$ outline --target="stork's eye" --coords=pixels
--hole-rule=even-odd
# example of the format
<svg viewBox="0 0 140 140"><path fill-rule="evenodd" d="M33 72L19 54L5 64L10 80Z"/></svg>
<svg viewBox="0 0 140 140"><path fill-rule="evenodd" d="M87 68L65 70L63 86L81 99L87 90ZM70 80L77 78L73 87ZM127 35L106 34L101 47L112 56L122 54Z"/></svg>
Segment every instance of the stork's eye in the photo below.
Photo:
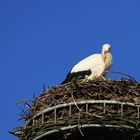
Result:
<svg viewBox="0 0 140 140"><path fill-rule="evenodd" d="M111 48L109 46L108 51L111 51Z"/></svg>

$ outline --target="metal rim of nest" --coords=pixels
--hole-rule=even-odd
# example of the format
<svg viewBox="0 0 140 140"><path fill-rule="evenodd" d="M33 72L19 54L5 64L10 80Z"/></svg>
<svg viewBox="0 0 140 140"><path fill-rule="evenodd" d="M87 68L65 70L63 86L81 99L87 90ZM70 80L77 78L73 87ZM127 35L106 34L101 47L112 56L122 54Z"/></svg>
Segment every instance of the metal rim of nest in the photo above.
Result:
<svg viewBox="0 0 140 140"><path fill-rule="evenodd" d="M92 104L93 105L102 104L103 108L103 113L105 116L106 108L104 108L108 105L120 105L120 122L122 123L118 124L117 123L112 124L113 121L115 121L116 120L112 120L112 123L110 120L110 123L105 122L105 124L99 124L95 122L94 124L90 123L91 124L80 124L80 122L79 121L77 125L73 124L71 125L69 124L68 126L62 125L62 127L55 129L50 129L44 133L42 134L41 134L32 140L36 140L42 137L47 136L51 134L58 133L56 132L68 130L75 128L79 128L81 135L84 135L81 130L81 128L96 127L101 127L118 128L122 128L134 130L136 129L136 127L133 123L134 126L132 126L132 121L129 125L128 119L125 123L125 120L123 120L123 107L125 106L136 107L137 111L137 117L139 120L140 114L139 110L140 106L140 105L136 105L132 103L122 102L106 100L90 100L86 101L82 101L76 102L75 101L68 103L63 104L51 107L40 112L34 116L33 115L33 119L34 120L30 120L27 124L31 123L31 121L33 122L32 126L36 126L35 120L39 119L39 116L42 119L41 124L45 124L46 122L44 121L45 115L45 114L51 112L49 111L54 111L54 126L56 125L57 127L57 113L56 115L57 109L59 109L67 107L70 109L73 107L71 106L76 106L76 107L80 112L84 113L79 107L79 105L85 105L86 114L89 115L88 112L88 105ZM68 110L70 117L72 117L72 115L71 111ZM102 117L100 116L94 115L94 116L98 117ZM140 128L138 128L137 131L140 131ZM46 126L47 130L49 127L47 128ZM64 123L65 125L65 120ZM39 125L38 123L37 125ZM102 118L101 119L102 121Z"/></svg>
<svg viewBox="0 0 140 140"><path fill-rule="evenodd" d="M37 137L32 139L32 140L36 140L41 139L41 138L46 136L49 135L60 132L73 129L76 128L80 129L83 128L91 128L89 127L96 128L102 127L109 128L117 128L115 129L120 128L122 128L131 130L135 130L136 129L132 126L133 127L130 127L126 125L110 125L106 124L108 125L104 124L105 125L97 124L85 124L83 125L79 125L81 126L77 125L71 126L63 127L59 129L57 129L51 130L38 136ZM140 129L138 129L135 131L140 131ZM80 134L83 135L84 137L84 134ZM82 132L83 131L79 132L82 133Z"/></svg>

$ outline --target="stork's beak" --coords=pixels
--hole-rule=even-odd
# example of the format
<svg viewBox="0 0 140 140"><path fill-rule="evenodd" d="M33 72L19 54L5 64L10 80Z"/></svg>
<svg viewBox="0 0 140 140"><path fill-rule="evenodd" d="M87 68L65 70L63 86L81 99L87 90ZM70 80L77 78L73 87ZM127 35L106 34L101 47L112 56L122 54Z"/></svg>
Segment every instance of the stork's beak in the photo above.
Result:
<svg viewBox="0 0 140 140"><path fill-rule="evenodd" d="M106 57L105 55L103 59L103 60L105 64L106 58Z"/></svg>
<svg viewBox="0 0 140 140"><path fill-rule="evenodd" d="M110 51L104 51L104 54L106 54Z"/></svg>

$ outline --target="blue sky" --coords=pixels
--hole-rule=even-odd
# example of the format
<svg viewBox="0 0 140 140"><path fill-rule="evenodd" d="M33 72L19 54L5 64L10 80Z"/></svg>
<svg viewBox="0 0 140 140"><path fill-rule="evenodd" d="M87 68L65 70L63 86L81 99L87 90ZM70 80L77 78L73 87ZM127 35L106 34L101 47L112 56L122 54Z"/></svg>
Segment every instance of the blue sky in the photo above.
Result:
<svg viewBox="0 0 140 140"><path fill-rule="evenodd" d="M140 81L139 65L140 51L140 1L132 0L119 0L115 1L111 0L39 0L4 0L0 2L0 91L1 99L0 104L1 108L0 123L0 140L16 140L17 138L9 134L8 131L22 124L22 122L18 122L20 111L16 105L17 102L24 99L31 99L34 93L37 97L40 93L42 88L42 84L45 83L46 87L50 85L58 85L64 78L74 64L90 54L100 52L102 44L109 43L112 45L113 61L113 66L111 70L123 72L129 74L139 81ZM109 77L115 78L119 78L120 76L110 74Z"/></svg>

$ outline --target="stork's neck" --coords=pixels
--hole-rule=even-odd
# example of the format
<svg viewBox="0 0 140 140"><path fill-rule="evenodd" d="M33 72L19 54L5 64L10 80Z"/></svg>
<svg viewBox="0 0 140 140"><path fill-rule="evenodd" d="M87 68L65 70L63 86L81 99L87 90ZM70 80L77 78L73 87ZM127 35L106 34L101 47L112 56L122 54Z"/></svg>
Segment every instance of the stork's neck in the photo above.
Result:
<svg viewBox="0 0 140 140"><path fill-rule="evenodd" d="M104 64L106 62L107 54L108 53L104 51L103 50L101 54Z"/></svg>
<svg viewBox="0 0 140 140"><path fill-rule="evenodd" d="M103 53L101 54L103 62L106 66L106 67L110 67L112 64L112 55L109 51L108 53Z"/></svg>

